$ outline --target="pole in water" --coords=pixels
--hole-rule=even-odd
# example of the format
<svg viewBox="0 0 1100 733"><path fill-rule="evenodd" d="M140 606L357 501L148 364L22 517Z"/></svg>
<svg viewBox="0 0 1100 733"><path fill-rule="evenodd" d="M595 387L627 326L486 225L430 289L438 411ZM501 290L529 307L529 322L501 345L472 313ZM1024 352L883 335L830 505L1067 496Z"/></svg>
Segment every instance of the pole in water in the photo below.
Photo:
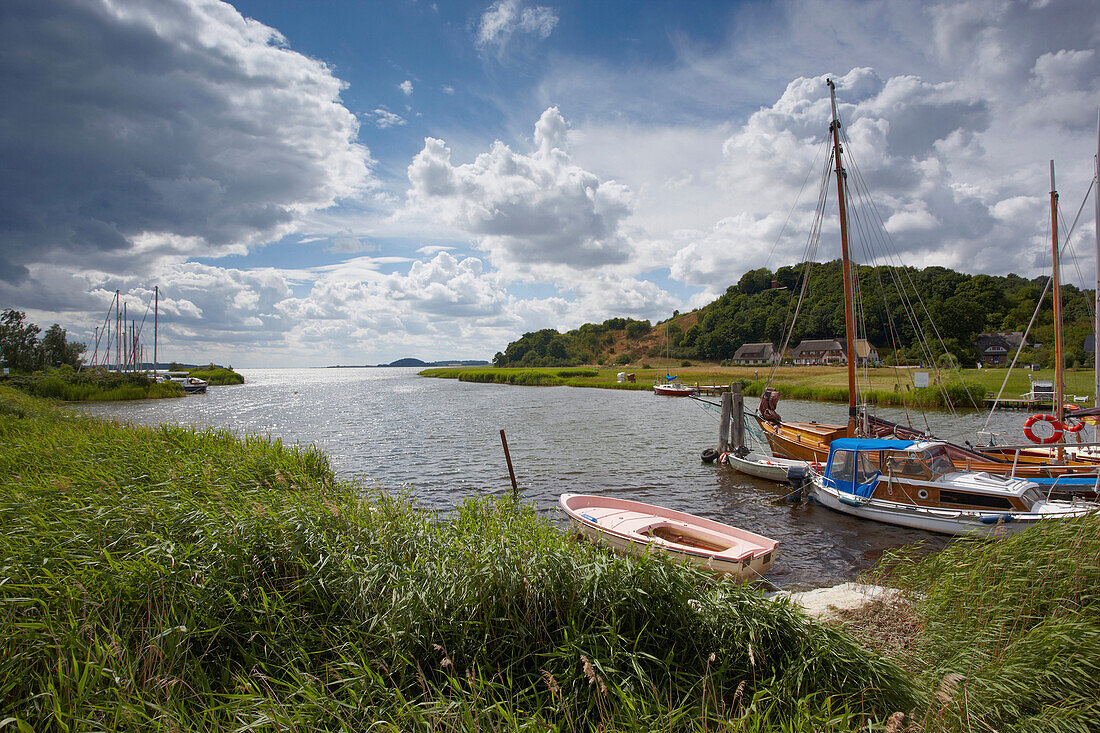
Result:
<svg viewBox="0 0 1100 733"><path fill-rule="evenodd" d="M511 458L509 451L504 429L500 429L500 435L502 444L507 463L513 491L513 499L518 500L518 487Z"/></svg>

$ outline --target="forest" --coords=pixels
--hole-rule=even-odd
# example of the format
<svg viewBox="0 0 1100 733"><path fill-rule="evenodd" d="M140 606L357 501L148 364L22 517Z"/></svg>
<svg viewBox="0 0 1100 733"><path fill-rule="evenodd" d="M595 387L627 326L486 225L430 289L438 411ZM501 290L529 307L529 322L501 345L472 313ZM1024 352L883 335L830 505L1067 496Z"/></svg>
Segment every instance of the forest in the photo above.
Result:
<svg viewBox="0 0 1100 733"><path fill-rule="evenodd" d="M770 342L780 348L790 329L789 349L804 339L828 339L844 337L843 278L840 259L824 263L803 263L771 270L761 268L747 272L718 299L690 313L676 314L656 327L648 322L618 317L561 333L552 328L528 333L494 356L495 366L569 366L583 364L632 363L644 358L668 356L677 360L726 361L745 343ZM974 339L984 332L1026 331L1048 278L1027 279L1019 276L970 275L942 267L912 268L857 266L855 276L857 300L857 337L869 340L886 363L918 363L926 360L922 340L936 358L948 353L961 364L972 365L980 359ZM1083 351L1085 338L1093 332L1093 291L1063 284L1062 295L1066 366L1091 364L1092 356ZM1052 365L1054 328L1052 297L1048 291L1027 337L1026 363ZM805 293L792 329L791 323L805 281Z"/></svg>

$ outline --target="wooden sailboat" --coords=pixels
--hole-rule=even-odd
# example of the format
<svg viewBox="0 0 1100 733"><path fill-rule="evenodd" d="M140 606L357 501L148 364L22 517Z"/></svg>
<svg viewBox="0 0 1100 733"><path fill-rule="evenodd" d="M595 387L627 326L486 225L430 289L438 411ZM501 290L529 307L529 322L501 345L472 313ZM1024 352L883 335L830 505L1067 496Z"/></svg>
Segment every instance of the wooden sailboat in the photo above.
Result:
<svg viewBox="0 0 1100 733"><path fill-rule="evenodd" d="M860 413L857 402L854 304L844 167L834 84L831 79L827 81L830 92L832 119L830 125L838 199L842 262L848 387L848 419L846 424L788 421L782 420L776 410L779 396L776 390L767 388L761 398L757 419L774 455L784 458L823 463L828 460L831 442L838 439L891 436L904 439L928 439L932 436ZM1013 448L968 448L948 444L947 451L955 465L960 470L1026 477L1030 479L1057 479L1067 494L1079 490L1068 488L1076 483L1083 493L1096 493L1095 480L1100 458L1093 456L1074 457L1067 461L1064 448L1056 448L1054 452ZM1057 194L1054 184L1054 169L1051 161L1051 208L1053 225L1054 277L1056 337L1055 342L1056 355L1062 354L1061 299L1058 275ZM1060 424L1064 423L1062 358L1056 356L1055 420ZM1072 482L1062 477L1088 471Z"/></svg>

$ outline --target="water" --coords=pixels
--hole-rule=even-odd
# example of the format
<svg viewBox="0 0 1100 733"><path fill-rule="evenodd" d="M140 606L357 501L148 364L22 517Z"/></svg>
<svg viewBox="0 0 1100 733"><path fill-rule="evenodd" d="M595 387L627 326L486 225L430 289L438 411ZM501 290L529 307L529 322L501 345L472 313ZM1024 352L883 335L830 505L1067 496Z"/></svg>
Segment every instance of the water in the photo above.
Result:
<svg viewBox="0 0 1100 733"><path fill-rule="evenodd" d="M243 370L245 385L211 387L207 394L178 399L84 404L84 411L135 423L229 427L241 433L268 434L288 442L312 443L327 452L338 475L391 489L407 488L426 509L446 510L467 496L511 490L499 433L505 430L522 495L560 522L557 497L564 492L604 493L668 507L749 529L781 541L780 554L768 577L778 587L813 587L853 579L890 548L920 542L931 552L947 545L947 537L855 519L809 504L774 503L787 492L784 487L699 461L700 451L717 443L718 413L691 399L659 397L650 392L479 384L418 377L414 368ZM839 404L781 401L778 409L783 418L844 422L847 408ZM963 440L982 427L984 415L930 415L931 426L942 438ZM1020 430L1022 414L1001 416L997 428ZM905 423L902 410L882 410L880 416ZM924 427L923 418L915 417L914 426Z"/></svg>

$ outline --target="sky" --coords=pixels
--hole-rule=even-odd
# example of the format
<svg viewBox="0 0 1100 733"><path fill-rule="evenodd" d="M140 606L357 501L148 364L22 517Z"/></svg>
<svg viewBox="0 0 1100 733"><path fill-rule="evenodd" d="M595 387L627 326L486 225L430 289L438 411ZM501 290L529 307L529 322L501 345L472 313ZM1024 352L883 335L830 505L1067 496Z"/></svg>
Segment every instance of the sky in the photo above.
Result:
<svg viewBox="0 0 1100 733"><path fill-rule="evenodd" d="M657 321L710 302L749 270L801 262L813 221L830 111L827 77L833 79L850 163L866 183L899 263L1033 277L1049 272L1049 161L1055 160L1065 232L1085 198L1094 173L1100 88L1100 15L1093 0L953 0L949 2L806 0L727 2L326 0L5 0L0 12L0 307L20 310L44 329L55 321L90 348L117 289L151 348L151 294L159 288L159 359L266 368L387 363L399 358L488 360L525 332L625 317ZM1091 289L1095 274L1094 214L1089 202L1066 248L1063 279ZM817 260L839 257L836 208L826 209Z"/></svg>

